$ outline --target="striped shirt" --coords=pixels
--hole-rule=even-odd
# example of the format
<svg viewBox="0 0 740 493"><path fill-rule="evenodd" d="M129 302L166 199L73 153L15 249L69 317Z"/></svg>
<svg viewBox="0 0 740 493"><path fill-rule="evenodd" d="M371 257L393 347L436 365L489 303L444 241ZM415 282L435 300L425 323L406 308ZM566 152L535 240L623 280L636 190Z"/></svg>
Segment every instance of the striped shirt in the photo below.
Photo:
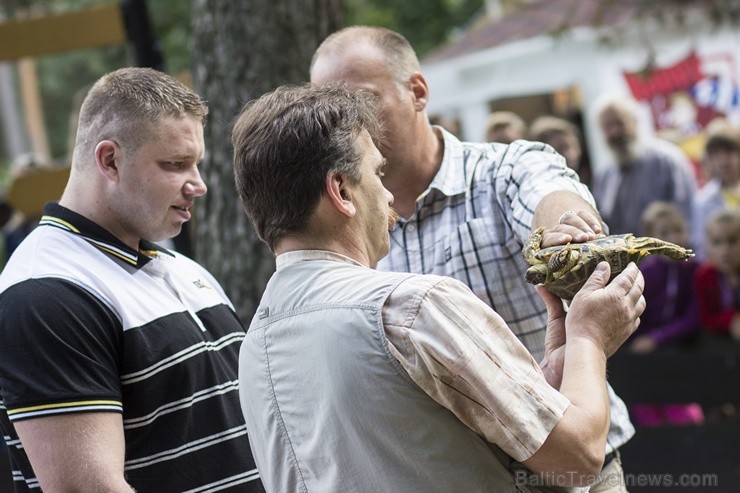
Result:
<svg viewBox="0 0 740 493"><path fill-rule="evenodd" d="M530 233L534 212L541 199L549 193L562 190L574 192L594 206L594 201L587 187L579 182L577 176L551 147L538 142L516 141L510 145L461 142L443 129L435 127L444 137L444 156L440 169L427 190L417 198L415 214L406 219L401 219L391 235L391 251L376 267L381 270L450 276L468 285L474 293L500 315L538 362L543 358L547 315L546 308L533 287L524 281L524 273L529 266L522 257L523 245ZM606 453L624 444L634 433L625 405L609 388L612 420Z"/></svg>
<svg viewBox="0 0 740 493"><path fill-rule="evenodd" d="M189 259L143 241L136 252L95 223L56 204L48 204L39 226L27 237L9 261L0 278L0 422L10 453L16 491L39 491L39 484L12 424L18 421L65 414L99 412L122 413L126 447L124 470L127 481L138 491L263 491L251 454L238 396L238 351L245 332L222 288L207 271Z"/></svg>

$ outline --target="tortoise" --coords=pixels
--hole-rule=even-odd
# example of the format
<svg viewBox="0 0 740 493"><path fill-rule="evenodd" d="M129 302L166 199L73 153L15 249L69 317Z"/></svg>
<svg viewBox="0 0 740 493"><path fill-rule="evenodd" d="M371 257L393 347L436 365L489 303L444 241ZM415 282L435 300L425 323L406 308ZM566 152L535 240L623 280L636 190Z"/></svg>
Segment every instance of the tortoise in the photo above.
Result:
<svg viewBox="0 0 740 493"><path fill-rule="evenodd" d="M631 262L638 264L649 254L658 254L672 259L685 260L694 255L690 249L686 249L675 244L651 237L636 237L632 234L608 235L600 235L594 240L582 243L561 245L541 248L544 228L539 228L532 232L523 250L524 259L531 265L525 275L526 281L533 284L543 284L547 290L565 300L571 300L593 272L600 261L607 261L611 267L610 281L624 269Z"/></svg>

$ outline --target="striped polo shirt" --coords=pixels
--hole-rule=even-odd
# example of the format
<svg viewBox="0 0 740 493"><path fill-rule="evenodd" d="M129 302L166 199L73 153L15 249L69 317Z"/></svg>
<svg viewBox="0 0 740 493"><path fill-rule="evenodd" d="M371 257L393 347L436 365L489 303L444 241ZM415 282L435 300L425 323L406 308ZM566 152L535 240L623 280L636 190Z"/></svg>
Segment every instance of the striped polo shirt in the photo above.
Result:
<svg viewBox="0 0 740 493"><path fill-rule="evenodd" d="M72 413L107 412L122 413L126 446L125 477L137 491L177 492L232 491L263 491L251 454L238 396L238 351L245 332L231 304L214 278L194 261L144 241L136 252L98 225L57 204L48 204L38 227L18 247L0 277L0 422L10 454L16 491L39 491L39 483L12 425L18 421Z"/></svg>

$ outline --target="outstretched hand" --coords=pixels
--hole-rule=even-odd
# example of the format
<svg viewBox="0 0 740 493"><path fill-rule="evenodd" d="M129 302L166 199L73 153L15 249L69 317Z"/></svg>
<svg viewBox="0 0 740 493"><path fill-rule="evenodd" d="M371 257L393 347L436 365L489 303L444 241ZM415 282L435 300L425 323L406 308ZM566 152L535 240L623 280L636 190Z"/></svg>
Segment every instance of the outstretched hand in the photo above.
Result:
<svg viewBox="0 0 740 493"><path fill-rule="evenodd" d="M645 309L646 303L642 295L644 287L644 279L636 264L631 263L609 283L610 268L607 262L601 262L571 303L566 320L566 329L568 336L580 336L590 338L598 347L603 349L607 357L611 356L637 328L640 322L639 318Z"/></svg>
<svg viewBox="0 0 740 493"><path fill-rule="evenodd" d="M587 211L566 211L560 217L557 225L545 229L543 233L542 244L542 248L546 247L566 244L571 243L581 243L593 240L603 232L600 221L595 215Z"/></svg>

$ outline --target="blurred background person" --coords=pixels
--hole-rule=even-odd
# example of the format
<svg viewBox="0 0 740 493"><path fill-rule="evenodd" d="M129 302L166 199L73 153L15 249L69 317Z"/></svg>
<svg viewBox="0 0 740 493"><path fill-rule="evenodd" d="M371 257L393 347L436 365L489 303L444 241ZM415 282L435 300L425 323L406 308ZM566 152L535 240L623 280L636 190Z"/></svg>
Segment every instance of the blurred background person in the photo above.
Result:
<svg viewBox="0 0 740 493"><path fill-rule="evenodd" d="M740 341L740 208L716 210L707 221L705 244L708 261L698 268L696 278L696 290L701 323L703 328L712 333L727 334L736 341Z"/></svg>
<svg viewBox="0 0 740 493"><path fill-rule="evenodd" d="M35 229L41 219L43 202L39 202L37 212L24 212L15 208L12 203L8 202L6 211L9 215L3 224L4 258L5 263L25 237ZM11 165L11 178L8 189L9 194L11 192L15 181L34 176L39 176L51 168L51 164L39 156L30 153L19 156ZM43 197L45 193L39 191L38 195Z"/></svg>
<svg viewBox="0 0 740 493"><path fill-rule="evenodd" d="M686 260L676 260L657 255L651 255L639 266L646 280L645 296L648 305L641 319L641 325L632 337L628 348L634 353L649 353L666 344L683 341L696 334L700 327L699 317L694 290L694 278L699 262L693 258ZM678 208L673 204L665 202L653 202L642 216L642 227L644 234L688 248L688 224Z"/></svg>
<svg viewBox="0 0 740 493"><path fill-rule="evenodd" d="M639 266L645 278L645 289L646 309L641 317L641 324L625 346L633 353L648 354L661 347L686 342L693 339L700 331L699 313L694 288L694 279L699 263L694 257L684 261L671 259L657 255L651 255ZM687 248L689 237L688 224L676 205L666 202L654 202L646 210L642 217L642 229L645 234ZM633 404L628 407L635 423L642 426L677 425L696 425L704 422L704 411L698 403L678 403L674 404Z"/></svg>
<svg viewBox="0 0 740 493"><path fill-rule="evenodd" d="M526 125L523 119L516 114L510 111L497 111L490 114L487 121L486 128L486 138L487 142L493 142L509 144L516 140L524 138L526 133Z"/></svg>
<svg viewBox="0 0 740 493"><path fill-rule="evenodd" d="M612 234L632 233L643 235L641 224L642 214L652 202L661 201L676 203L687 222L691 219L696 181L692 167L687 158L678 147L664 140L642 136L638 132L638 104L632 99L625 96L601 100L595 108L601 130L613 156L613 161L595 171L592 190L600 211Z"/></svg>
<svg viewBox="0 0 740 493"><path fill-rule="evenodd" d="M459 120L444 116L440 115L436 115L434 116L430 116L429 119L430 124L439 126L443 128L452 134L459 138L461 137L461 129L460 125Z"/></svg>
<svg viewBox="0 0 740 493"><path fill-rule="evenodd" d="M568 166L579 174L580 181L590 186L591 178L591 172L589 167L583 165L583 156L580 133L576 125L564 119L549 115L545 115L539 117L532 122L529 131L530 140L547 143L551 146L560 154L564 157Z"/></svg>
<svg viewBox="0 0 740 493"><path fill-rule="evenodd" d="M692 243L697 256L703 259L706 255L704 241L707 218L715 211L727 208L740 208L740 130L732 126L724 120L716 120L707 127L707 141L705 146L703 162L708 179L707 183L697 191L694 201L692 225Z"/></svg>

